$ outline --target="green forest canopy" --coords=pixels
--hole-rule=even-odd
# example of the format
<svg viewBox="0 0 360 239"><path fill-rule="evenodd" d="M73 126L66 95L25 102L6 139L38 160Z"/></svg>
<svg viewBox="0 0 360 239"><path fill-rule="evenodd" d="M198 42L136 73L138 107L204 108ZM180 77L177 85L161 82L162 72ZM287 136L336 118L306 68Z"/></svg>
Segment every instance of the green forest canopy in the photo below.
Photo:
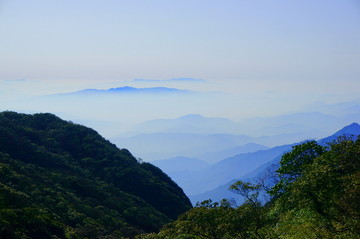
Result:
<svg viewBox="0 0 360 239"><path fill-rule="evenodd" d="M121 150L103 138L95 131L86 127L67 122L51 114L38 114L30 115L11 112L1 112L0 117L0 238L120 238L126 236L131 237L140 233L157 231L163 225L175 219L182 213L188 210L192 207L189 200L183 192L169 177L156 167L148 163L140 163L125 149Z"/></svg>

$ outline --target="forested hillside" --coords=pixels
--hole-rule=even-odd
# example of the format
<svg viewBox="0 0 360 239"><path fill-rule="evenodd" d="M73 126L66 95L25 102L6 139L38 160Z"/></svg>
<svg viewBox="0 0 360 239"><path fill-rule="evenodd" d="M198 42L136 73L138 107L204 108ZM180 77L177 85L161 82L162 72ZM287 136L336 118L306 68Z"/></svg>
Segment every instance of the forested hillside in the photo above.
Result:
<svg viewBox="0 0 360 239"><path fill-rule="evenodd" d="M138 162L125 148L121 150L103 138L95 131L86 127L67 122L51 114L39 114L29 115L3 111L0 115L0 238L112 238L131 237L140 233L157 231L161 226L175 219L182 213L192 208L190 202L183 192L169 177L156 167L150 164Z"/></svg>
<svg viewBox="0 0 360 239"><path fill-rule="evenodd" d="M348 138L342 137L327 146L323 146L314 141L309 141L293 147L292 151L286 153L282 156L279 168L275 176L278 182L273 188L267 188L260 184L256 185L239 181L230 187L231 191L245 198L245 203L238 207L231 202L224 200L219 203L210 200L199 203L196 207L181 215L177 221L167 225L157 234L149 234L138 236L137 239L213 239L252 238L337 238L350 239L360 238L360 138ZM264 190L273 198L263 206L258 198L260 192Z"/></svg>

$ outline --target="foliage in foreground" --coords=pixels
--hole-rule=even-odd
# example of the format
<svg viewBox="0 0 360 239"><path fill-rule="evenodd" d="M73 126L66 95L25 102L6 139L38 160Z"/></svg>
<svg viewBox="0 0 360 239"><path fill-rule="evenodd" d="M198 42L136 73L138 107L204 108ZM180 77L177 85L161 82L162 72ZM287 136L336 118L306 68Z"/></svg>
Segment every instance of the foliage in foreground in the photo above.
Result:
<svg viewBox="0 0 360 239"><path fill-rule="evenodd" d="M342 138L325 148L319 145L313 140L300 145L294 146L292 151L283 155L277 174L279 181L269 192L273 195L272 200L263 206L258 200L260 185L253 185L243 182L238 182L229 189L247 198L245 203L238 207L232 207L229 202L214 203L206 201L182 215L177 221L167 225L157 234L153 233L138 236L137 239L210 239L253 238L360 238L360 137L355 141Z"/></svg>

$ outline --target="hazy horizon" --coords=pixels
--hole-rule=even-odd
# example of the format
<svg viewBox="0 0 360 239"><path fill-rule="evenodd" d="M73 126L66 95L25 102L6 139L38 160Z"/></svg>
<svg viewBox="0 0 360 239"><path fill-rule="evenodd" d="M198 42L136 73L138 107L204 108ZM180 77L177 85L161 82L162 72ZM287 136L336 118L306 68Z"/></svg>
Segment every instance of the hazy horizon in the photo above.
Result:
<svg viewBox="0 0 360 239"><path fill-rule="evenodd" d="M238 122L254 117L266 117L303 112L317 112L323 110L314 106L320 102L327 104L335 104L343 102L359 102L358 90L360 86L360 27L360 3L355 0L286 1L282 0L266 1L262 0L250 1L171 1L159 0L119 1L81 0L77 1L1 0L0 5L0 31L1 35L0 56L0 110L12 110L22 112L52 112L71 120L84 122L89 121L115 122L124 131L139 123L155 119L170 119L189 114L200 114L206 117L224 117ZM87 89L105 89L129 86L140 88L166 87L192 91L197 94L186 96L162 95L109 98L48 99L47 95L67 93ZM198 80L173 80L178 78L189 78Z"/></svg>

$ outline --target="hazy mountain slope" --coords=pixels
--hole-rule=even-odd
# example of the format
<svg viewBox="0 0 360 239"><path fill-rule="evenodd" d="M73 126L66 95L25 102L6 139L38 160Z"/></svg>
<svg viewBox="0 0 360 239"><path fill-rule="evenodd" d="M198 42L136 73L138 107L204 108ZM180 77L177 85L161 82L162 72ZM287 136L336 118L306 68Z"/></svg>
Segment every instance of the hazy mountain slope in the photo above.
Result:
<svg viewBox="0 0 360 239"><path fill-rule="evenodd" d="M239 122L235 122L225 118L206 117L199 115L185 115L178 118L160 119L152 120L136 125L131 132L111 139L114 143L120 146L128 148L138 157L142 158L146 161L151 161L182 156L200 159L207 162L212 163L245 151L233 152L225 152L226 150L250 143L265 145L269 147L286 144L289 142L297 142L310 139L318 139L326 136L330 134L336 129L348 123L351 118L356 118L356 115L337 116L329 115L319 112L301 112L297 113L264 118L253 118ZM224 154L219 152L224 150Z"/></svg>
<svg viewBox="0 0 360 239"><path fill-rule="evenodd" d="M107 90L97 89L86 89L75 92L68 93L62 94L60 95L88 95L107 94L167 94L172 93L170 94L179 93L190 93L191 91L186 90L182 90L174 88L161 87L139 88L124 86L125 87L121 87L106 89Z"/></svg>
<svg viewBox="0 0 360 239"><path fill-rule="evenodd" d="M222 159L242 153L246 153L266 149L267 147L262 145L254 144L250 143L245 145L232 148L222 151L212 152L204 154L199 156L199 158L203 158L205 160L200 160L196 158L192 158L180 156L168 159L158 160L150 162L154 165L158 167L166 173L171 177L178 177L175 175L180 175L186 171L194 171L203 169L209 166L209 164L204 161L210 162L208 161L221 161Z"/></svg>
<svg viewBox="0 0 360 239"><path fill-rule="evenodd" d="M321 138L331 134L336 130L344 126L358 121L360 116L360 107L359 103L353 102L347 102L342 104L327 105L327 107L309 107L303 112L281 115L265 118L253 118L240 122L243 127L241 128L243 133L251 136L276 135L280 133L289 134L297 134L302 133L309 136L305 138Z"/></svg>
<svg viewBox="0 0 360 239"><path fill-rule="evenodd" d="M215 163L224 159L227 158L234 156L238 154L245 153L256 152L256 151L268 149L269 148L263 145L252 143L247 143L249 144L242 145L219 151L213 151L202 154L196 157L204 161Z"/></svg>
<svg viewBox="0 0 360 239"><path fill-rule="evenodd" d="M333 116L325 114L318 112L301 112L299 113L289 114L276 116L268 118L254 118L250 119L247 123L249 124L261 126L263 125L272 126L276 126L285 125L290 123L294 125L307 125L313 127L319 126L321 125L328 124L334 121L335 119Z"/></svg>
<svg viewBox="0 0 360 239"><path fill-rule="evenodd" d="M235 198L238 200L240 198L228 190L231 184L232 184L238 180L253 181L259 178L265 178L277 169L280 161L281 155L266 163L260 166L250 173L238 178L230 180L226 183L212 190L207 191L199 194L189 195L190 198L193 204L196 204L196 202L206 200L210 198L214 201L218 201L224 198ZM317 141L319 144L326 145L331 142L332 142L341 136L348 136L346 137L355 136L353 139L357 138L358 135L360 135L360 125L356 123L353 123L347 126L346 126L338 131L332 135L323 139ZM269 178L267 183L273 183L271 178Z"/></svg>
<svg viewBox="0 0 360 239"><path fill-rule="evenodd" d="M228 119L224 118L206 117L196 114L192 114L190 115L186 115L178 118L172 119L158 119L145 122L135 126L134 130L143 133L169 132L186 133L208 134L223 133L230 133L234 134L238 128L238 124Z"/></svg>
<svg viewBox="0 0 360 239"><path fill-rule="evenodd" d="M162 83L175 82L198 83L204 83L208 82L202 79L194 78L173 78L171 79L162 80L156 79L135 79L131 81L134 82L143 82L147 83L151 82L156 83Z"/></svg>
<svg viewBox="0 0 360 239"><path fill-rule="evenodd" d="M147 163L140 164L126 149L120 150L97 134L94 130L67 122L51 114L42 114L28 115L11 112L2 112L0 116L0 221L6 227L1 229L9 234L24 233L24 237L29 236L33 238L50 238L52 234L64 239L66 235L74 234L81 238L98 238L102 237L113 238L156 230L164 224L190 208L190 202L183 192L169 177L156 167Z"/></svg>
<svg viewBox="0 0 360 239"><path fill-rule="evenodd" d="M282 155L279 156L264 164L252 171L238 178L233 179L213 189L199 194L189 195L189 197L193 205L196 205L197 202L200 202L205 200L210 199L214 201L220 201L225 198L234 201L239 205L244 201L244 198L237 195L230 191L229 188L230 186L239 180L246 181L250 181L256 184L258 179L263 179L267 178L267 180L275 180L271 176L276 169L277 169ZM266 195L260 195L260 199L265 199L261 197L266 197Z"/></svg>
<svg viewBox="0 0 360 239"><path fill-rule="evenodd" d="M316 137L320 135L324 134L324 131L317 129L317 128L305 125L288 123L289 124L285 124L277 126L278 125L272 126L267 126L260 129L259 130L263 136L264 135L272 136L270 135L276 135L280 132L284 134L302 134L306 136L307 137Z"/></svg>
<svg viewBox="0 0 360 239"><path fill-rule="evenodd" d="M349 125L336 132L336 133L330 136L320 140L319 141L320 144L327 145L325 144L336 140L339 136L351 137L355 136L360 135L360 125L357 123L353 123Z"/></svg>
<svg viewBox="0 0 360 239"><path fill-rule="evenodd" d="M112 138L111 141L117 145L129 149L136 157L140 157L146 161L151 161L181 156L193 158L197 158L201 155L211 152L219 152L251 143L259 144L273 147L277 145L281 145L291 141L295 138L299 141L309 139L296 134L284 134L273 136L266 136L254 138L249 136L243 135L221 134L203 134L181 133L170 133L161 132L157 133L141 134L128 137L120 137ZM202 160L209 163L214 162L214 158L201 157ZM217 157L216 161L222 160ZM229 154L232 156L235 154Z"/></svg>
<svg viewBox="0 0 360 239"><path fill-rule="evenodd" d="M310 112L316 111L321 112L325 114L335 115L342 116L351 115L357 112L360 112L360 101L358 98L357 101L352 101L336 103L330 104L319 101L306 106L304 109L305 111Z"/></svg>
<svg viewBox="0 0 360 239"><path fill-rule="evenodd" d="M229 158L223 160L204 169L193 172L184 172L175 174L171 174L174 181L175 181L183 188L187 195L198 194L215 188L235 178L238 178L254 170L258 167L272 160L291 148L290 144L282 146L276 147L266 150L261 150L256 152L236 155L236 156Z"/></svg>
<svg viewBox="0 0 360 239"><path fill-rule="evenodd" d="M117 137L110 140L117 145L127 148L137 156L142 158L146 161L158 160L180 156L191 157L201 154L210 150L218 150L218 151L226 149L251 142L253 138L243 135L213 134L209 135L205 134L177 133L170 133L160 132L156 133L142 134L129 137Z"/></svg>
<svg viewBox="0 0 360 239"><path fill-rule="evenodd" d="M344 124L343 119L330 115L319 112L299 112L301 113L288 114L265 118L252 118L248 120L241 122L245 134L253 135L252 132L255 132L255 136L270 135L276 135L280 133L293 134L305 132L310 132L314 129L320 133L330 134L329 129L333 129L335 127L340 127ZM312 137L315 135L309 135Z"/></svg>
<svg viewBox="0 0 360 239"><path fill-rule="evenodd" d="M178 157L162 160L153 161L150 163L158 167L166 173L171 176L172 171L173 172L186 171L186 170L191 171L199 170L209 166L209 164L203 161L193 158L189 158L180 156Z"/></svg>

